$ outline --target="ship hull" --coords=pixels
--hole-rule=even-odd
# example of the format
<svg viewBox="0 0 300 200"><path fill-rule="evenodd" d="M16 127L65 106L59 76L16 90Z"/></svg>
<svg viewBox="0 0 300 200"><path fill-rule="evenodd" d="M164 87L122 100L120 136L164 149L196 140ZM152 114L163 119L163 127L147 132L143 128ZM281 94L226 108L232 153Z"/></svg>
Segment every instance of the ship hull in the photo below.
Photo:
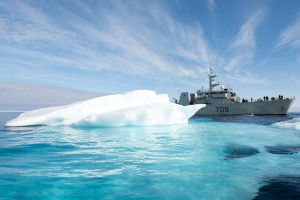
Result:
<svg viewBox="0 0 300 200"><path fill-rule="evenodd" d="M266 101L249 102L239 103L226 103L208 104L203 108L197 111L195 115L286 115L287 112L290 107L294 101L294 99L280 99L282 100Z"/></svg>

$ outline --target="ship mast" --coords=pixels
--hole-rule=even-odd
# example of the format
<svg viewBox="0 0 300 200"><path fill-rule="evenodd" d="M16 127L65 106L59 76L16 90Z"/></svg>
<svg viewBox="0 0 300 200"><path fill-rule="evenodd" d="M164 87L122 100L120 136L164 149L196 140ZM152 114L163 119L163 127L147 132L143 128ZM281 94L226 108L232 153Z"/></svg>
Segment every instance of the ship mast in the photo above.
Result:
<svg viewBox="0 0 300 200"><path fill-rule="evenodd" d="M213 83L215 77L216 77L218 76L214 74L212 69L210 68L209 67L210 71L208 75L209 77L209 92L212 92L214 88L215 87L219 85L218 83Z"/></svg>

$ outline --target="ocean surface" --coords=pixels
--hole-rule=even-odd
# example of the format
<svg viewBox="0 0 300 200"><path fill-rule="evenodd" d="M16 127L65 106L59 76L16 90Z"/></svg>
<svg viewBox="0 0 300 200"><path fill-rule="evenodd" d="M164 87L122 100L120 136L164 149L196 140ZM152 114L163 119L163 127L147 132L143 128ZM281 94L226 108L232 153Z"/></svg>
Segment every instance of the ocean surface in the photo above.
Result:
<svg viewBox="0 0 300 200"><path fill-rule="evenodd" d="M285 116L245 116L194 118L189 120L189 124L168 126L144 127L92 128L60 126L4 127L5 122L16 117L19 113L0 113L0 199L153 199L228 199L232 200L251 199L300 199L300 130L281 128L271 124L300 117L300 113L292 113Z"/></svg>

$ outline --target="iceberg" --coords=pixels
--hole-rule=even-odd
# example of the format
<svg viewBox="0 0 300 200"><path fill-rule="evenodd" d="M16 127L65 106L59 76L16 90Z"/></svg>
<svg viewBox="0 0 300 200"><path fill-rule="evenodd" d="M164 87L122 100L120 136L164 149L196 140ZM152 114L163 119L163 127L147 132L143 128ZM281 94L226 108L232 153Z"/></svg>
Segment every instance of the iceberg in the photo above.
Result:
<svg viewBox="0 0 300 200"><path fill-rule="evenodd" d="M298 130L300 130L300 118L296 118L289 120L275 123L272 125L278 126L276 127L287 128L292 128Z"/></svg>
<svg viewBox="0 0 300 200"><path fill-rule="evenodd" d="M58 126L62 125L71 126L123 126L146 126L167 125L187 123L189 118L194 115L197 111L205 106L204 104L200 104L187 106L182 106L169 101L169 98L167 94L158 94L154 91L148 90L136 90L129 93L104 96L63 106L44 108L26 112L14 119L7 122L5 126L25 126L48 125Z"/></svg>

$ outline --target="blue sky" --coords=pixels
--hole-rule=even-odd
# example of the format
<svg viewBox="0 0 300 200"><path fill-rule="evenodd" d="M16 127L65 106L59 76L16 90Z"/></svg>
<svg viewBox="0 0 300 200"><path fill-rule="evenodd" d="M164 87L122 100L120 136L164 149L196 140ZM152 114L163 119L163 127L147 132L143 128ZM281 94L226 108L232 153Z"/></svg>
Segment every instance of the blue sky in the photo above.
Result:
<svg viewBox="0 0 300 200"><path fill-rule="evenodd" d="M296 96L294 107L300 107L300 27L300 1L296 0L225 0L176 0L165 1L157 0L99 1L61 0L55 1L41 0L31 1L1 0L0 5L0 93L7 98L0 100L3 109L13 98L15 102L11 107L24 103L48 100L60 104L80 99L82 93L82 99L102 93L121 93L138 89L147 89L169 94L169 98L178 97L179 75L181 82L181 90L195 91L203 86L207 87L207 79L208 68L212 66L222 84L232 86L240 97L259 98L265 96L277 96L281 94L285 96ZM53 91L66 92L61 98L50 99L58 93ZM72 99L74 92L76 97Z"/></svg>

